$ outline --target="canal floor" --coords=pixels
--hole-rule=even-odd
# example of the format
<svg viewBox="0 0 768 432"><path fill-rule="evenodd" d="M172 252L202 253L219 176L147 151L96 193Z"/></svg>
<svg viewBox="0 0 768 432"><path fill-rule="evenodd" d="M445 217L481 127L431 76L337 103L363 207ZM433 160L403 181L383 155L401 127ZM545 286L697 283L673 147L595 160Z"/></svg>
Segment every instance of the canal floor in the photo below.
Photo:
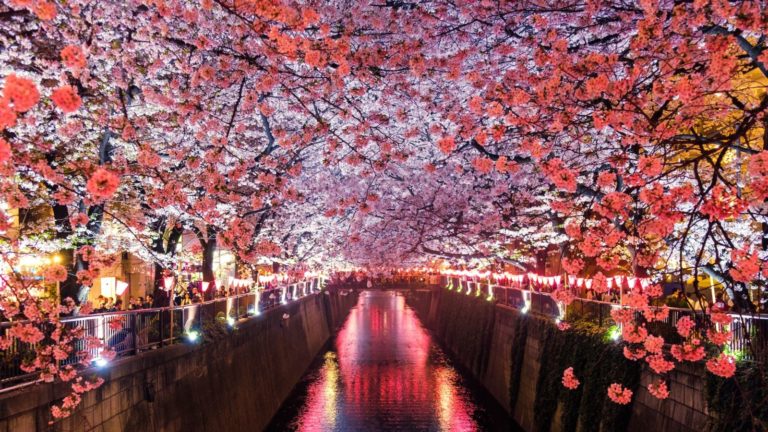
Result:
<svg viewBox="0 0 768 432"><path fill-rule="evenodd" d="M406 305L403 293L391 291L366 291L361 294L359 302L329 346L317 359L272 421L267 431L303 431L307 432L336 431L514 431L519 430L496 402L467 377L462 376L424 327L413 310Z"/></svg>

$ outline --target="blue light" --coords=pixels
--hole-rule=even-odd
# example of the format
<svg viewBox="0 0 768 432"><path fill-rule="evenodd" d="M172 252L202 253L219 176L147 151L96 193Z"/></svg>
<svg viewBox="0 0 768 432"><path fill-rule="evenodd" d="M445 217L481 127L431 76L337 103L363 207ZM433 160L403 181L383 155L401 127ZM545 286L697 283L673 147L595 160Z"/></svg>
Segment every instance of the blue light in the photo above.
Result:
<svg viewBox="0 0 768 432"><path fill-rule="evenodd" d="M199 338L200 335L198 331L196 331L192 330L194 331L189 331L186 335L187 340L190 342L196 342Z"/></svg>

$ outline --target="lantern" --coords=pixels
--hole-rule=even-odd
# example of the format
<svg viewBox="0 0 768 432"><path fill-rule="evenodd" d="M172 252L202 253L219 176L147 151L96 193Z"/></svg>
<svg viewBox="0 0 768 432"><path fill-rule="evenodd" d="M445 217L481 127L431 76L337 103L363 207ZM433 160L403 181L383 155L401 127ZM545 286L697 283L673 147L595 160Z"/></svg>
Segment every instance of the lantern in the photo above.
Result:
<svg viewBox="0 0 768 432"><path fill-rule="evenodd" d="M126 290L128 288L129 284L123 281L117 281L116 283L116 287L115 291L118 296L123 295L123 294Z"/></svg>
<svg viewBox="0 0 768 432"><path fill-rule="evenodd" d="M173 276L169 276L164 278L164 287L166 291L170 291L174 285L175 279Z"/></svg>

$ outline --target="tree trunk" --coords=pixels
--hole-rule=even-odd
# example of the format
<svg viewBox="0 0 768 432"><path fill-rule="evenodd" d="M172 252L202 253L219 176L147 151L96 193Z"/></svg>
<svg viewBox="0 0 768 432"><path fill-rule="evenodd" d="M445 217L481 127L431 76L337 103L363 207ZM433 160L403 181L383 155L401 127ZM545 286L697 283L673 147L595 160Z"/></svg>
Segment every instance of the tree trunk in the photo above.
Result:
<svg viewBox="0 0 768 432"><path fill-rule="evenodd" d="M204 295L205 300L212 299L215 295L214 291L217 289L213 266L214 257L217 246L217 228L211 225L206 225L204 232L195 227L194 230L202 247L202 257L201 268L204 281L209 283L209 289Z"/></svg>
<svg viewBox="0 0 768 432"><path fill-rule="evenodd" d="M213 267L214 256L216 249L216 240L207 242L203 249L202 268L203 281L208 282L209 284L209 289L206 293L206 298L208 299L213 298L213 294L216 286L215 283L215 277Z"/></svg>
<svg viewBox="0 0 768 432"><path fill-rule="evenodd" d="M179 242L183 233L183 229L180 224L176 224L172 227L166 244L165 239L165 235L168 225L166 219L159 219L154 226L157 236L153 244L153 251L159 255L174 256ZM153 306L158 307L167 306L170 300L164 286L164 279L163 275L165 269L159 260L154 262L153 302Z"/></svg>

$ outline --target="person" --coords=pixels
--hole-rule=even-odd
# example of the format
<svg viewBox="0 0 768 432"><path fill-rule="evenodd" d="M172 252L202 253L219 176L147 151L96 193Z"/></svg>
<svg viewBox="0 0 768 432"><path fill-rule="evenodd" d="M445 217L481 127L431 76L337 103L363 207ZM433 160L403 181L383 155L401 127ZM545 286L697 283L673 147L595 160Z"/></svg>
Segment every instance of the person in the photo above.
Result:
<svg viewBox="0 0 768 432"><path fill-rule="evenodd" d="M728 305L724 299L724 297L723 292L721 292L716 295L715 303L712 307L712 311L715 312L727 312L729 308L728 309Z"/></svg>
<svg viewBox="0 0 768 432"><path fill-rule="evenodd" d="M618 304L619 303L621 298L618 290L611 290L610 295L610 302Z"/></svg>
<svg viewBox="0 0 768 432"><path fill-rule="evenodd" d="M117 299L114 303L113 307L113 311L121 311L123 308L123 300L121 299Z"/></svg>
<svg viewBox="0 0 768 432"><path fill-rule="evenodd" d="M192 303L188 290L183 293L183 296L181 296L180 305L188 305Z"/></svg>
<svg viewBox="0 0 768 432"><path fill-rule="evenodd" d="M202 297L200 293L197 288L193 288L192 293L192 303L201 303L202 301Z"/></svg>
<svg viewBox="0 0 768 432"><path fill-rule="evenodd" d="M689 306L687 297L684 292L682 288L680 288L672 295L668 297L666 301L666 305L671 307L686 308Z"/></svg>
<svg viewBox="0 0 768 432"><path fill-rule="evenodd" d="M95 313L101 313L106 311L106 299L103 295L99 295L96 299L94 303L95 307L93 311Z"/></svg>
<svg viewBox="0 0 768 432"><path fill-rule="evenodd" d="M147 309L151 308L154 300L153 295L149 294L146 297L146 298L142 305L142 308Z"/></svg>

